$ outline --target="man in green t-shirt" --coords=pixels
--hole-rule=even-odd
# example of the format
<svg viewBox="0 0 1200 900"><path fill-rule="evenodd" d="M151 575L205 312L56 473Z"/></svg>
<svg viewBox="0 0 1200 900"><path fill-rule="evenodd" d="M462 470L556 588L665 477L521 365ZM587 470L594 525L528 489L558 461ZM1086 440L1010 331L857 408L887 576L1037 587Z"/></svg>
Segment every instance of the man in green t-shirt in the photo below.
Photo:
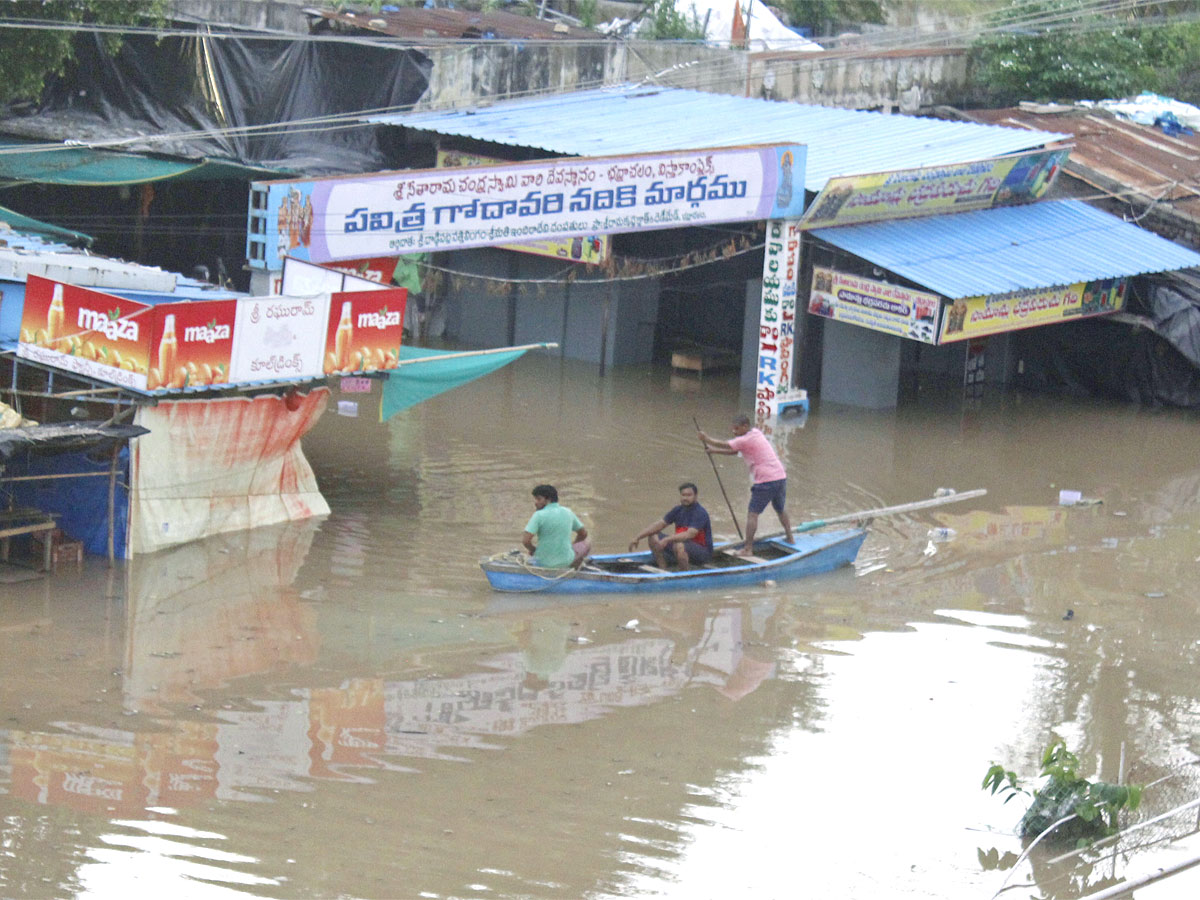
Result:
<svg viewBox="0 0 1200 900"><path fill-rule="evenodd" d="M522 537L523 544L532 557L530 561L532 565L548 568L564 568L568 566L579 566L590 552L591 546L586 529L576 515L568 508L559 505L555 486L543 484L534 487L532 493L536 509L529 521Z"/></svg>

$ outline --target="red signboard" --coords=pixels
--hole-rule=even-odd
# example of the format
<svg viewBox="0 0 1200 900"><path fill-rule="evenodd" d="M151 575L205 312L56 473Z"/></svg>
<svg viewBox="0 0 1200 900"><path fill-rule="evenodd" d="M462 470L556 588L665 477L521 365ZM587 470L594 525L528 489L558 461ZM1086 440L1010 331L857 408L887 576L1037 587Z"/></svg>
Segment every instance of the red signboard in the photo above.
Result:
<svg viewBox="0 0 1200 900"><path fill-rule="evenodd" d="M147 385L148 389L200 387L227 383L229 374L237 301L231 299L166 304L156 308L155 325L150 341L151 355Z"/></svg>
<svg viewBox="0 0 1200 900"><path fill-rule="evenodd" d="M358 292L338 292L331 295L330 312L324 359L324 374L362 372L394 368L398 362L402 335L407 289L397 288L385 290Z"/></svg>
<svg viewBox="0 0 1200 900"><path fill-rule="evenodd" d="M29 275L25 293L18 356L131 388L144 389L147 381L149 333L153 325L152 307L100 292Z"/></svg>
<svg viewBox="0 0 1200 900"><path fill-rule="evenodd" d="M31 275L27 282L18 356L133 389L156 391L217 387L237 380L257 380L241 371L252 368L237 362L264 356L273 364L271 380L303 380L334 374L357 374L394 368L399 361L407 288L332 293L308 298L268 297L168 303L149 306L107 294ZM283 354L281 341L290 341Z"/></svg>

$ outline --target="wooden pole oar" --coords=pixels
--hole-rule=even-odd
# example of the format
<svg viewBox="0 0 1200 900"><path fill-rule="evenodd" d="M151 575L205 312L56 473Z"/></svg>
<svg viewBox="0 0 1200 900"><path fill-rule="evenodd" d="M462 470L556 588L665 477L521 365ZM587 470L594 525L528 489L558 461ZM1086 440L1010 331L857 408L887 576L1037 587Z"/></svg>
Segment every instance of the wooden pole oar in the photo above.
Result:
<svg viewBox="0 0 1200 900"><path fill-rule="evenodd" d="M808 532L828 525L914 511L962 501L982 496L987 493L986 489L975 489L967 491L904 504L867 510L806 522L793 527L793 533Z"/></svg>
<svg viewBox="0 0 1200 900"><path fill-rule="evenodd" d="M716 479L733 519L738 534L739 540L743 540L743 534L736 515L724 487L714 460L711 455L707 453L707 445L705 445L705 450L713 469ZM701 429L695 416L692 417L698 434L702 433Z"/></svg>

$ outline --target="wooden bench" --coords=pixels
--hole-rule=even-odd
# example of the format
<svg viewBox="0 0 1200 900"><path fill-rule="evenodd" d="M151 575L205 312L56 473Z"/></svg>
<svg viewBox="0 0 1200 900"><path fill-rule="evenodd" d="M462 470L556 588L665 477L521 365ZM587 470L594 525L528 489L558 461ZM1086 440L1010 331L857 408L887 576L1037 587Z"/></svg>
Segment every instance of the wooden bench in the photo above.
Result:
<svg viewBox="0 0 1200 900"><path fill-rule="evenodd" d="M53 531L57 528L54 515L33 508L18 508L0 511L0 560L7 562L9 558L11 538L27 534L31 535ZM53 565L53 548L51 540L44 540L43 545L43 571L50 572Z"/></svg>

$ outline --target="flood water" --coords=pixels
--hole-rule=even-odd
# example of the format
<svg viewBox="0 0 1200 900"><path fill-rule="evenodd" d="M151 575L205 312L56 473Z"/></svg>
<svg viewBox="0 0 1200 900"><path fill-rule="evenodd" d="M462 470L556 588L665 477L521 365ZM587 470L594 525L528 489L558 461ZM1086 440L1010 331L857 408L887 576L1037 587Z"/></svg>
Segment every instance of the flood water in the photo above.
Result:
<svg viewBox="0 0 1200 900"><path fill-rule="evenodd" d="M1195 806L1084 854L1050 846L1019 862L1021 799L1005 805L979 788L989 764L1001 761L1035 787L1042 749L1057 735L1080 757L1083 776L1150 784L1137 823L1200 797L1200 558L1200 421L1192 414L1006 393L968 410L954 397L927 396L902 411L869 412L826 405L779 435L795 522L927 498L939 487L988 489L979 500L876 520L854 568L772 586L588 600L492 593L476 561L518 545L536 482L552 482L590 529L598 552L615 552L675 503L678 482L695 481L720 535L735 528L691 420L724 437L739 401L735 378L680 376L649 368L611 372L534 356L379 424L377 395L339 395L304 445L333 511L326 519L220 537L137 559L112 571L97 559L37 581L0 585L0 896L6 897L563 898L983 898L1076 897L1200 854ZM716 458L739 522L744 519L749 482L740 459ZM1136 893L1152 900L1198 896L1200 868ZM1064 488L1101 503L1070 509L1057 505ZM358 418L336 415L338 400L358 400ZM953 540L930 542L934 527L954 528Z"/></svg>

